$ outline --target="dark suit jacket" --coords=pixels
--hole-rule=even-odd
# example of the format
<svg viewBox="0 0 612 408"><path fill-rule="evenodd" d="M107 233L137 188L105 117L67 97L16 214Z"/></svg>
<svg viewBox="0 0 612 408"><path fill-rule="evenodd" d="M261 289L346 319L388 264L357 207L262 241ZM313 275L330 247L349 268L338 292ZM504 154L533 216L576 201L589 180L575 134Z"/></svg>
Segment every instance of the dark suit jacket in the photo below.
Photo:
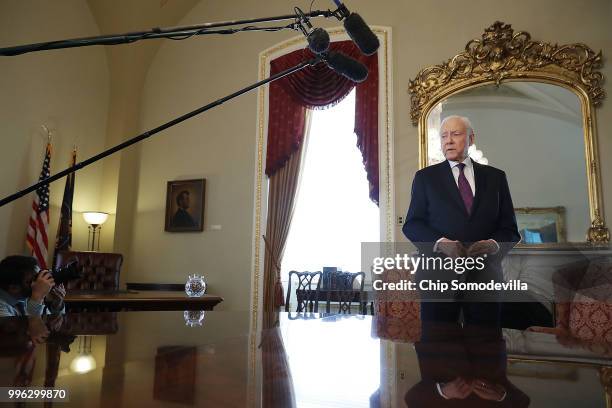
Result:
<svg viewBox="0 0 612 408"><path fill-rule="evenodd" d="M445 161L420 170L416 173L413 181L411 202L403 229L405 236L417 246L421 252L429 253L437 240L443 237L453 240L458 240L467 245L480 240L495 239L501 247L502 254L512 248L520 239L509 189L505 173L498 169L472 161L473 165L476 190L471 215L467 213L448 161Z"/></svg>

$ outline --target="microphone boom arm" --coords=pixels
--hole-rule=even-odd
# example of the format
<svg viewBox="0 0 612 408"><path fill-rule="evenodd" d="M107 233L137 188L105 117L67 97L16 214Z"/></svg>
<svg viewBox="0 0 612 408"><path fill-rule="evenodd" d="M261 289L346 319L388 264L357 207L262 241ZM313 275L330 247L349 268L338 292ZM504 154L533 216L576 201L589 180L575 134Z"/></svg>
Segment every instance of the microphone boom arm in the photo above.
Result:
<svg viewBox="0 0 612 408"><path fill-rule="evenodd" d="M152 129L125 141L100 153L61 171L7 197L0 200L0 207L5 205L36 190L41 187L55 181L79 170L104 158L152 136L160 132L233 99L259 87L299 71L309 66L313 66L322 61L321 55L314 58L303 62L297 65L239 90L231 94L221 98Z"/></svg>
<svg viewBox="0 0 612 408"><path fill-rule="evenodd" d="M155 28L145 31L77 38L0 48L0 56L14 56L31 52L98 45L113 45L131 43L141 40L164 38L179 39L175 37L188 37L209 34L231 34L241 31L265 31L270 29L276 31L282 29L297 29L293 23L283 27L251 27L223 29L225 27L232 27L250 24L296 20L296 14L280 16L206 23L195 25L164 28ZM336 17L335 12L317 10L303 15L306 17Z"/></svg>

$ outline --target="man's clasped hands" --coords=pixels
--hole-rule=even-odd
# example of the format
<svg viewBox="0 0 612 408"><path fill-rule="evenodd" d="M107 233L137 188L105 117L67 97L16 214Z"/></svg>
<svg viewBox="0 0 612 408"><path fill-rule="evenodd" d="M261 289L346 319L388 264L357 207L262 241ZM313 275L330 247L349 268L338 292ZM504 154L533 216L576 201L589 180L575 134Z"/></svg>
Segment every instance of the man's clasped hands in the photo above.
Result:
<svg viewBox="0 0 612 408"><path fill-rule="evenodd" d="M502 385L493 383L482 379L476 379L470 380L462 377L458 377L447 383L440 384L440 389L444 397L448 399L464 399L473 393L479 397L486 400L499 401L504 398L506 391Z"/></svg>
<svg viewBox="0 0 612 408"><path fill-rule="evenodd" d="M464 257L474 257L494 254L498 252L499 247L496 241L492 239L477 241L473 243L467 248L459 241L442 238L437 243L437 251L442 253L451 258Z"/></svg>

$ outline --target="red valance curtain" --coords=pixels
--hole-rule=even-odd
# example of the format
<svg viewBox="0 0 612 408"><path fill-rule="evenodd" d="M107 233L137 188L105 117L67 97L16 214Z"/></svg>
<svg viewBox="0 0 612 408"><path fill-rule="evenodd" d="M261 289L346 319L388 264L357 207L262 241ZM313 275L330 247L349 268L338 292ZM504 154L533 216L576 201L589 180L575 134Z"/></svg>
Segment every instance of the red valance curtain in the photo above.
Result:
<svg viewBox="0 0 612 408"><path fill-rule="evenodd" d="M303 141L306 109L319 109L337 104L356 86L355 131L357 138L357 145L362 153L363 161L370 187L370 198L378 205L379 195L378 124L378 58L376 54L368 57L362 54L352 41L333 42L330 48L359 61L367 67L369 72L368 77L363 83L356 84L343 76L336 73L323 63L305 69L270 84L269 115L266 173L269 177L285 165L294 152L298 149ZM314 56L309 49L295 51L271 61L271 75L296 65Z"/></svg>

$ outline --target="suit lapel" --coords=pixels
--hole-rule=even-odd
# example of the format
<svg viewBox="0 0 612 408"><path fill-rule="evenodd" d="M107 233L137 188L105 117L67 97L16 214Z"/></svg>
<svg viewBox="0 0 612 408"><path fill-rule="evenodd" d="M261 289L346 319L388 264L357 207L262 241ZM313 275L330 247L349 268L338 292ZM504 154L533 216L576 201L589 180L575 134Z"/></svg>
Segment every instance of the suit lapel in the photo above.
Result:
<svg viewBox="0 0 612 408"><path fill-rule="evenodd" d="M448 161L443 161L440 166L441 179L443 184L443 190L447 192L452 200L457 204L463 213L467 216L467 211L458 189L458 187L453 175L451 167Z"/></svg>
<svg viewBox="0 0 612 408"><path fill-rule="evenodd" d="M486 191L486 182L485 171L484 166L477 163L472 160L473 170L474 168L475 188L476 192L475 195L471 213L470 218L473 217L477 210L481 200Z"/></svg>

